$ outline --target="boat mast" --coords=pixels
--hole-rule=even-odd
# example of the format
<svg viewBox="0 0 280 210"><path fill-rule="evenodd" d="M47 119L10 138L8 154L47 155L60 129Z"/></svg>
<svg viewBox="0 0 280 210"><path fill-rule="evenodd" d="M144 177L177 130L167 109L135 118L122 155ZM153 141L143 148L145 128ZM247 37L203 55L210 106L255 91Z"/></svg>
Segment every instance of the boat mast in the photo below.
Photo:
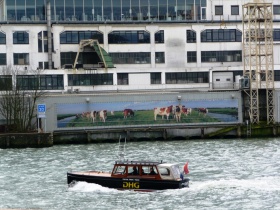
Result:
<svg viewBox="0 0 280 210"><path fill-rule="evenodd" d="M121 134L119 138L119 142L118 155L119 161L123 161L125 156L125 152L126 148L125 149L126 143L126 138L125 138L123 143L121 140Z"/></svg>

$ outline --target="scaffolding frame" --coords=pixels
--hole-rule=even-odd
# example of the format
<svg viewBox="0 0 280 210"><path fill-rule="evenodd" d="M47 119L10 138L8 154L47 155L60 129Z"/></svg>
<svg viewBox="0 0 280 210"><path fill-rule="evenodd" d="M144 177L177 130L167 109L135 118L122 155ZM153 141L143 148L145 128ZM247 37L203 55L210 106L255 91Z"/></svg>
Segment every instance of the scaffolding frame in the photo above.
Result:
<svg viewBox="0 0 280 210"><path fill-rule="evenodd" d="M273 50L273 26L272 3L261 3L258 2L254 3L248 3L242 6L243 24L243 63L244 67L242 75L249 78L249 89L244 89L244 92L249 96L249 112L250 122L253 124L258 124L260 116L259 101L259 89L266 89L266 98L267 120L268 124L274 123L274 73Z"/></svg>

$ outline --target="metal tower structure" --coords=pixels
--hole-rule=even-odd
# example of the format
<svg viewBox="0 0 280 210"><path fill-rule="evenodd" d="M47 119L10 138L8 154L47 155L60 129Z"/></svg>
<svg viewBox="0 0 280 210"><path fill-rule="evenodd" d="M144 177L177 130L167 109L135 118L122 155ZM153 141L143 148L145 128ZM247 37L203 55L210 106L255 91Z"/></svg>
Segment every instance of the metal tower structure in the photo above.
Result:
<svg viewBox="0 0 280 210"><path fill-rule="evenodd" d="M272 3L265 3L256 2L243 5L243 64L244 62L243 76L249 79L249 89L243 89L248 96L249 100L249 112L250 122L253 124L258 124L260 115L259 102L259 89L266 89L266 98L267 120L267 124L274 123L274 80L273 47L273 28Z"/></svg>

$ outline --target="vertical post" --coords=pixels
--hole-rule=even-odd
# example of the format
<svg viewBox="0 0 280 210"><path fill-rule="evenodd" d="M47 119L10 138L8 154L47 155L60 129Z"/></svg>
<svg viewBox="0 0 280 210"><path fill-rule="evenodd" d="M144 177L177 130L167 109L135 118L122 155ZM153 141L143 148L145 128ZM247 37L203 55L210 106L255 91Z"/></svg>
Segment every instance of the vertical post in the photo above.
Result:
<svg viewBox="0 0 280 210"><path fill-rule="evenodd" d="M46 116L44 119L44 132L46 132Z"/></svg>
<svg viewBox="0 0 280 210"><path fill-rule="evenodd" d="M48 69L52 69L52 41L51 24L51 7L50 0L48 0L47 3L47 34L48 40L47 38L48 42Z"/></svg>
<svg viewBox="0 0 280 210"><path fill-rule="evenodd" d="M37 118L37 128L39 134L40 132L40 127L39 122L39 118Z"/></svg>
<svg viewBox="0 0 280 210"><path fill-rule="evenodd" d="M201 139L205 138L204 137L204 128L201 128Z"/></svg>

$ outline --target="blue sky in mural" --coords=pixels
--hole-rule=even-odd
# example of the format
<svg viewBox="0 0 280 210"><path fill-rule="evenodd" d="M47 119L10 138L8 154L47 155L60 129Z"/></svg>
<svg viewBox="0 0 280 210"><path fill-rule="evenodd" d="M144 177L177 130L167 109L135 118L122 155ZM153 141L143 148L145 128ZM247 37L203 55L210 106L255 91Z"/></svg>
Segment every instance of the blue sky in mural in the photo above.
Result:
<svg viewBox="0 0 280 210"><path fill-rule="evenodd" d="M178 105L178 101L173 100L169 101L162 101L128 102L122 102L102 103L68 104L57 104L57 114L77 114L94 110L97 111L103 110L114 111L121 111L125 109L142 110L151 110L156 107L164 107L172 105ZM227 100L199 100L189 101L181 100L181 104L188 108L197 108L201 107L206 108L219 108L232 107L238 108L238 99L229 99Z"/></svg>

